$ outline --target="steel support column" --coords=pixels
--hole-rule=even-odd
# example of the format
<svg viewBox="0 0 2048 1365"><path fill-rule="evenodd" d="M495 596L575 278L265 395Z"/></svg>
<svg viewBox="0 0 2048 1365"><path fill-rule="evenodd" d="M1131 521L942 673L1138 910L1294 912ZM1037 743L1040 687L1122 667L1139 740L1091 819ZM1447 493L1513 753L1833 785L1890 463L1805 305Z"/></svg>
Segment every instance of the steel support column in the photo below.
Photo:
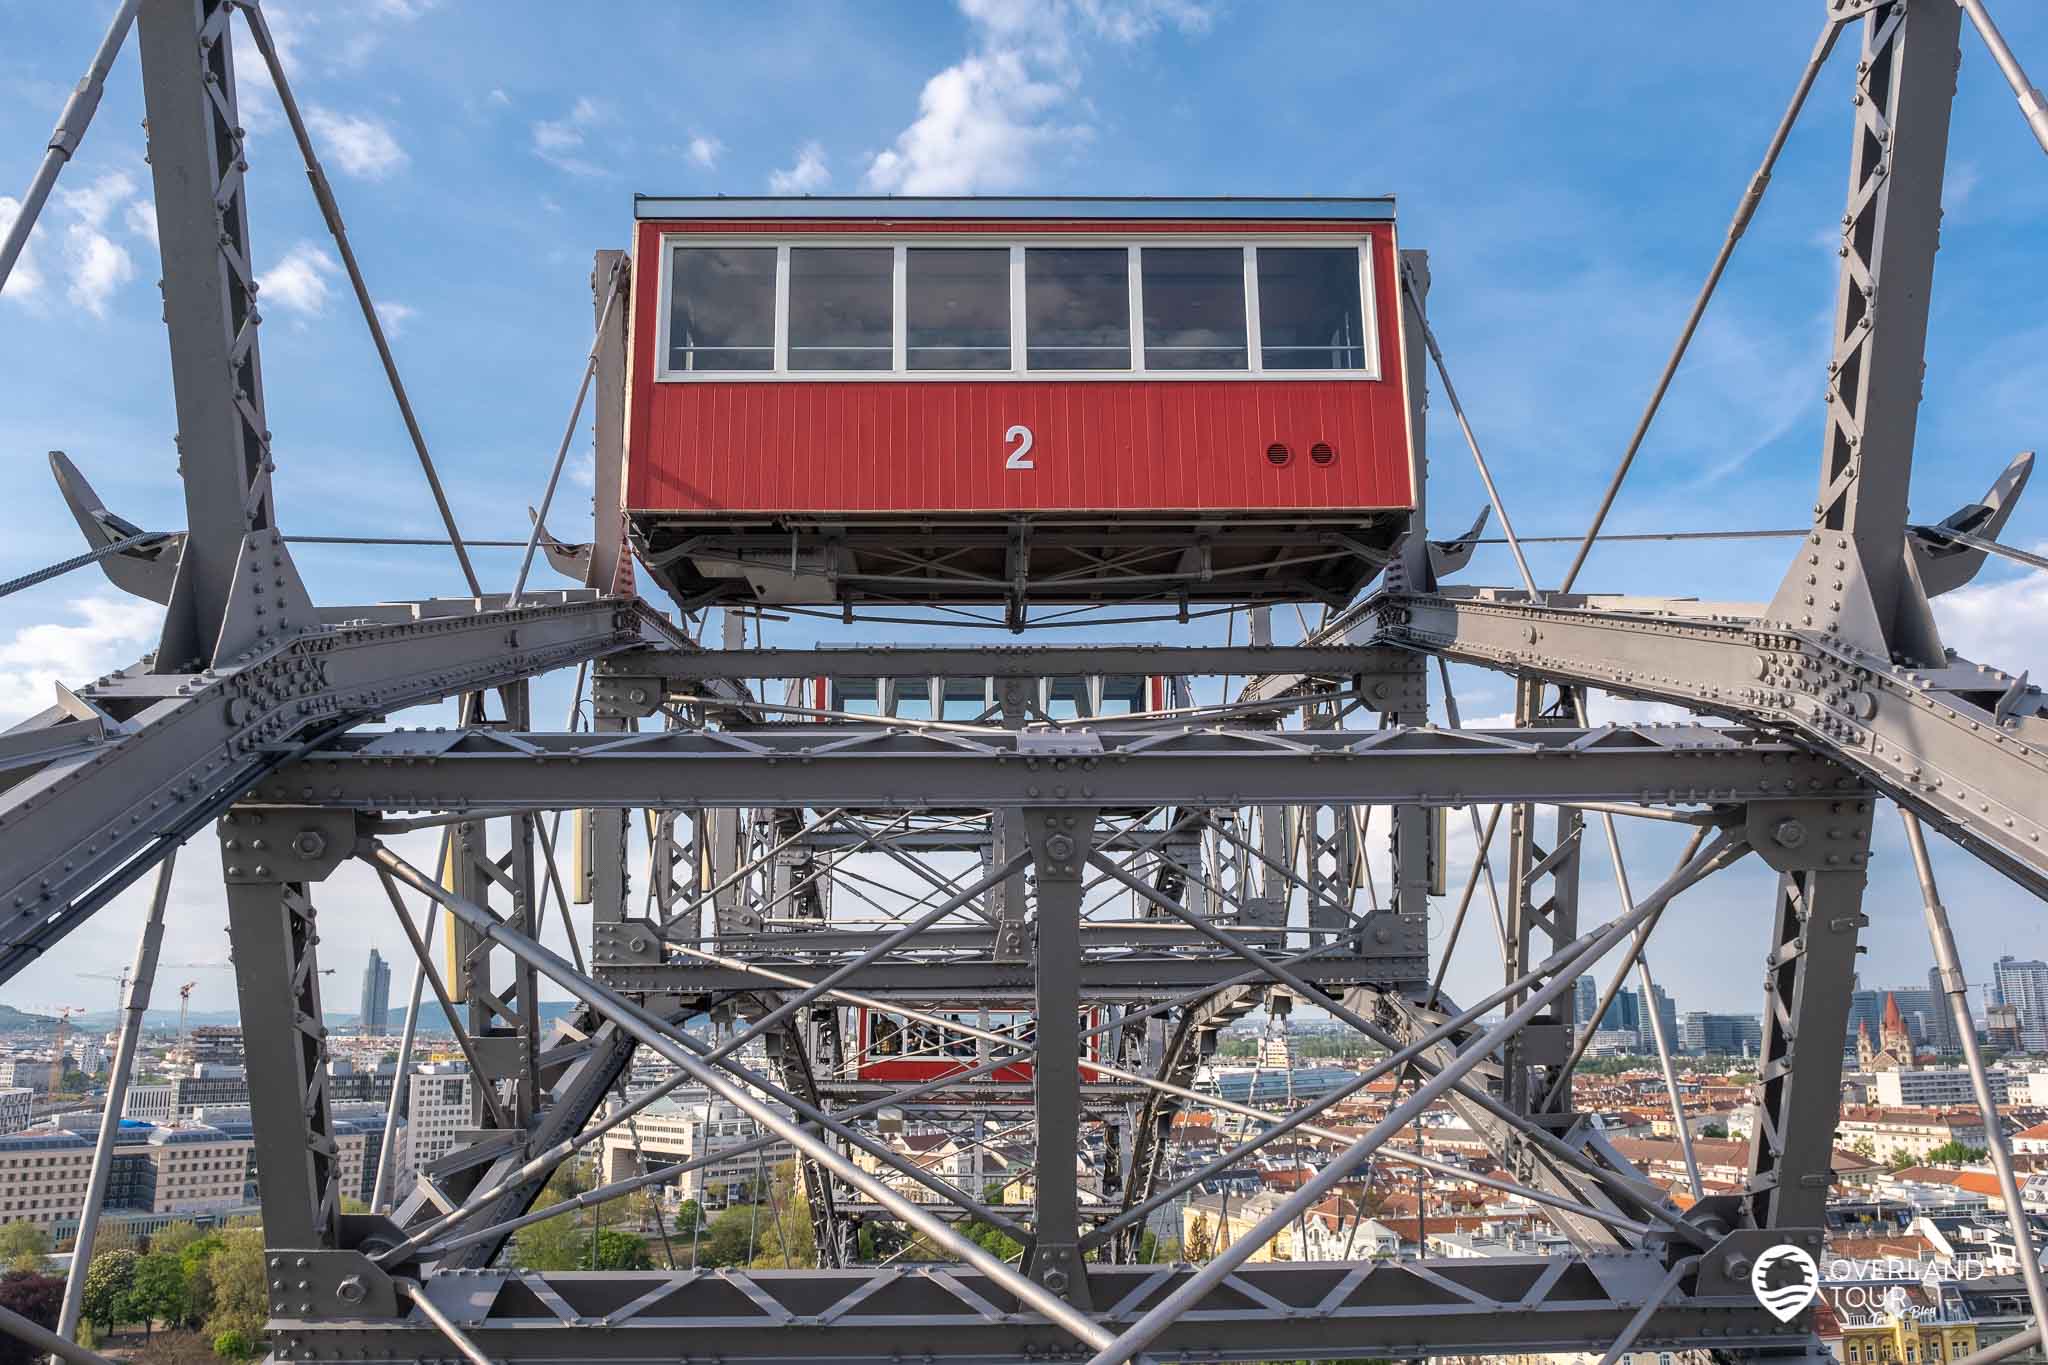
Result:
<svg viewBox="0 0 2048 1365"><path fill-rule="evenodd" d="M245 190L245 148L236 92L230 0L146 0L139 14L138 32L164 297L188 530L155 668L162 673L213 663L247 536L274 528L271 488L271 433L266 419L257 333L260 322Z"/></svg>
<svg viewBox="0 0 2048 1365"><path fill-rule="evenodd" d="M1084 1022L1079 981L1082 877L1095 841L1096 810L1089 807L1013 812L1010 819L1024 829L1032 855L1036 897L1033 946L1037 1055L1033 1078L1036 1149L1033 1185L1036 1235L1027 1257L1027 1272L1051 1291L1084 1308L1092 1303L1080 1248L1078 1175L1074 1163L1081 1150L1079 1089L1081 1058L1077 1035Z"/></svg>
<svg viewBox="0 0 2048 1365"><path fill-rule="evenodd" d="M1773 1229L1811 1229L1821 1226L1829 1187L1834 1135L1839 1113L1843 1053L1860 929L1868 922L1861 909L1872 822L1871 801L1755 803L1748 810L1752 847L1780 873L1766 965L1761 1048L1745 1198L1756 1226Z"/></svg>

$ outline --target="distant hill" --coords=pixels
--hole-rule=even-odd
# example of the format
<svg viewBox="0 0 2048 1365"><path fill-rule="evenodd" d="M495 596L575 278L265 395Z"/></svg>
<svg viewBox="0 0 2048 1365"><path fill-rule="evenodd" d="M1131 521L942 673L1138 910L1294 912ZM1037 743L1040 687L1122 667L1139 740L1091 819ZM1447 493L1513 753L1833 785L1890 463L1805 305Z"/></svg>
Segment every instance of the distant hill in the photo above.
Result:
<svg viewBox="0 0 2048 1365"><path fill-rule="evenodd" d="M35 1029L54 1030L58 1021L53 1017L25 1012L8 1005L0 1004L0 1032L26 1031Z"/></svg>
<svg viewBox="0 0 2048 1365"><path fill-rule="evenodd" d="M448 1028L439 1006L429 993L423 998L418 1019L417 1030L423 1034L447 1034ZM576 1001L542 1001L539 1010L544 1031L559 1019L574 1013L578 1006ZM330 1028L342 1032L354 1032L359 1016L354 1012L343 1013L327 1010L325 1019ZM401 1005L389 1010L383 1033L396 1035L402 1032L406 1009Z"/></svg>

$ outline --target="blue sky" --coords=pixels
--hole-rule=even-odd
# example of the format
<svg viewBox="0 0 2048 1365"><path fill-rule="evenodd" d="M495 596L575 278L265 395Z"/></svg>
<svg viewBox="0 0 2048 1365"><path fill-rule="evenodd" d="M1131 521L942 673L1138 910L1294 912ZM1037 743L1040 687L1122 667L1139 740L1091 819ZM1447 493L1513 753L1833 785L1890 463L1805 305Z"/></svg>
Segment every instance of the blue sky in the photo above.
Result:
<svg viewBox="0 0 2048 1365"><path fill-rule="evenodd" d="M521 536L572 397L590 326L589 253L627 242L633 192L1395 193L1404 244L1432 251L1432 314L1466 406L1524 535L1581 530L1813 41L1821 6L1761 0L1715 5L1422 6L1174 0L576 7L455 0L267 4L464 531L479 538ZM3 577L76 553L79 539L47 475L44 451L65 448L120 513L151 528L183 524L132 46L0 309L0 495L10 509ZM1818 464L1823 369L1846 167L1852 33L1825 73L1612 520L1612 530L1795 526L1807 520ZM1916 470L1914 514L1932 520L1979 494L2004 462L2047 430L2048 170L1980 42L1966 31ZM264 358L281 522L289 533L435 534L434 513L264 80L251 60L243 66L256 258L265 282ZM131 659L153 640L154 612L85 571L0 602L0 724L45 704L51 675L77 680ZM113 6L0 0L0 195L18 195ZM1666 922L1664 982L1686 1008L1755 1009L1770 881L1752 868L1695 891ZM1774 542L1602 548L1580 586L1752 600L1769 596L1787 556ZM2048 578L1997 566L1941 604L1951 643L1972 657L2048 673ZM1985 980L1995 954L2048 955L2038 903L1956 855L1940 862L1971 975ZM461 583L445 551L303 547L297 558L316 599L337 602L455 592ZM1866 980L1923 981L1928 955L1894 823L1885 823L1871 895ZM128 897L5 993L13 1004L112 1003L112 985L70 979L129 953L138 906ZM333 887L325 935L342 1005L371 943L404 960L386 912L353 883ZM171 960L224 957L211 839L199 840L179 881ZM1432 487L1438 529L1461 527L1484 499L1441 401L1434 408ZM1998 13L2020 57L2048 78L2048 13L2009 2ZM1504 679L1460 674L1467 721L1509 709ZM2048 493L2035 493L2005 532L2018 545L2048 541ZM578 466L551 521L571 536L588 509ZM1451 981L1474 994L1488 974L1485 942L1459 955ZM1507 557L1487 551L1465 581L1511 582ZM229 974L208 972L194 1005L228 1006ZM1634 876L1640 889L1670 855L1647 835ZM507 587L516 555L482 552L487 581ZM1569 551L1538 547L1537 577L1554 583ZM1587 871L1595 914L1608 908L1604 864Z"/></svg>

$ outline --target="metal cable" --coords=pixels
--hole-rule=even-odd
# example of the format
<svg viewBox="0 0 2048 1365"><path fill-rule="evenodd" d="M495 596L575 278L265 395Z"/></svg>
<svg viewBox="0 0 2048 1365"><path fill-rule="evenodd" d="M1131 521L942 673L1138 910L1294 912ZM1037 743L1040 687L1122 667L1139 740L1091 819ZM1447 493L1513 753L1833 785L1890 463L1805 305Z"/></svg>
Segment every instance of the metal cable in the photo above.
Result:
<svg viewBox="0 0 2048 1365"><path fill-rule="evenodd" d="M51 565L0 584L0 597L8 596L77 569L97 562L143 543L167 539L172 533L143 531L135 533L100 548Z"/></svg>
<svg viewBox="0 0 2048 1365"><path fill-rule="evenodd" d="M1742 196L1720 249L1624 453L1603 494L1601 501L1558 591L1569 593L1613 504L1738 243L1765 193L1777 158L1792 129L1808 95L1839 34L1843 20L1829 16L1769 144L1761 164Z"/></svg>
<svg viewBox="0 0 2048 1365"><path fill-rule="evenodd" d="M393 357L379 317L356 258L330 184L316 154L258 0L241 0L240 6L258 50L263 59L302 156L317 205L337 247L401 415L471 594L480 597L483 592Z"/></svg>

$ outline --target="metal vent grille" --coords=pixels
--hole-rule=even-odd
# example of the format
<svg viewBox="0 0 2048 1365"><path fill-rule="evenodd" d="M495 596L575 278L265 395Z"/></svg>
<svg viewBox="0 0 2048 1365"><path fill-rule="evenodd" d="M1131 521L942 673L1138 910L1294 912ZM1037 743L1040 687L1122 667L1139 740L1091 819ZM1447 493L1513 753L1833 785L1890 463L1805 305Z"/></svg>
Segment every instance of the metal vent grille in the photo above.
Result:
<svg viewBox="0 0 2048 1365"><path fill-rule="evenodd" d="M1269 445L1266 449L1266 457L1271 464L1277 467L1287 465L1292 460L1292 452L1290 447L1283 443L1276 442Z"/></svg>
<svg viewBox="0 0 2048 1365"><path fill-rule="evenodd" d="M1323 442L1318 442L1310 447L1309 456L1314 464L1326 466L1334 463L1336 456L1334 449L1330 444Z"/></svg>

